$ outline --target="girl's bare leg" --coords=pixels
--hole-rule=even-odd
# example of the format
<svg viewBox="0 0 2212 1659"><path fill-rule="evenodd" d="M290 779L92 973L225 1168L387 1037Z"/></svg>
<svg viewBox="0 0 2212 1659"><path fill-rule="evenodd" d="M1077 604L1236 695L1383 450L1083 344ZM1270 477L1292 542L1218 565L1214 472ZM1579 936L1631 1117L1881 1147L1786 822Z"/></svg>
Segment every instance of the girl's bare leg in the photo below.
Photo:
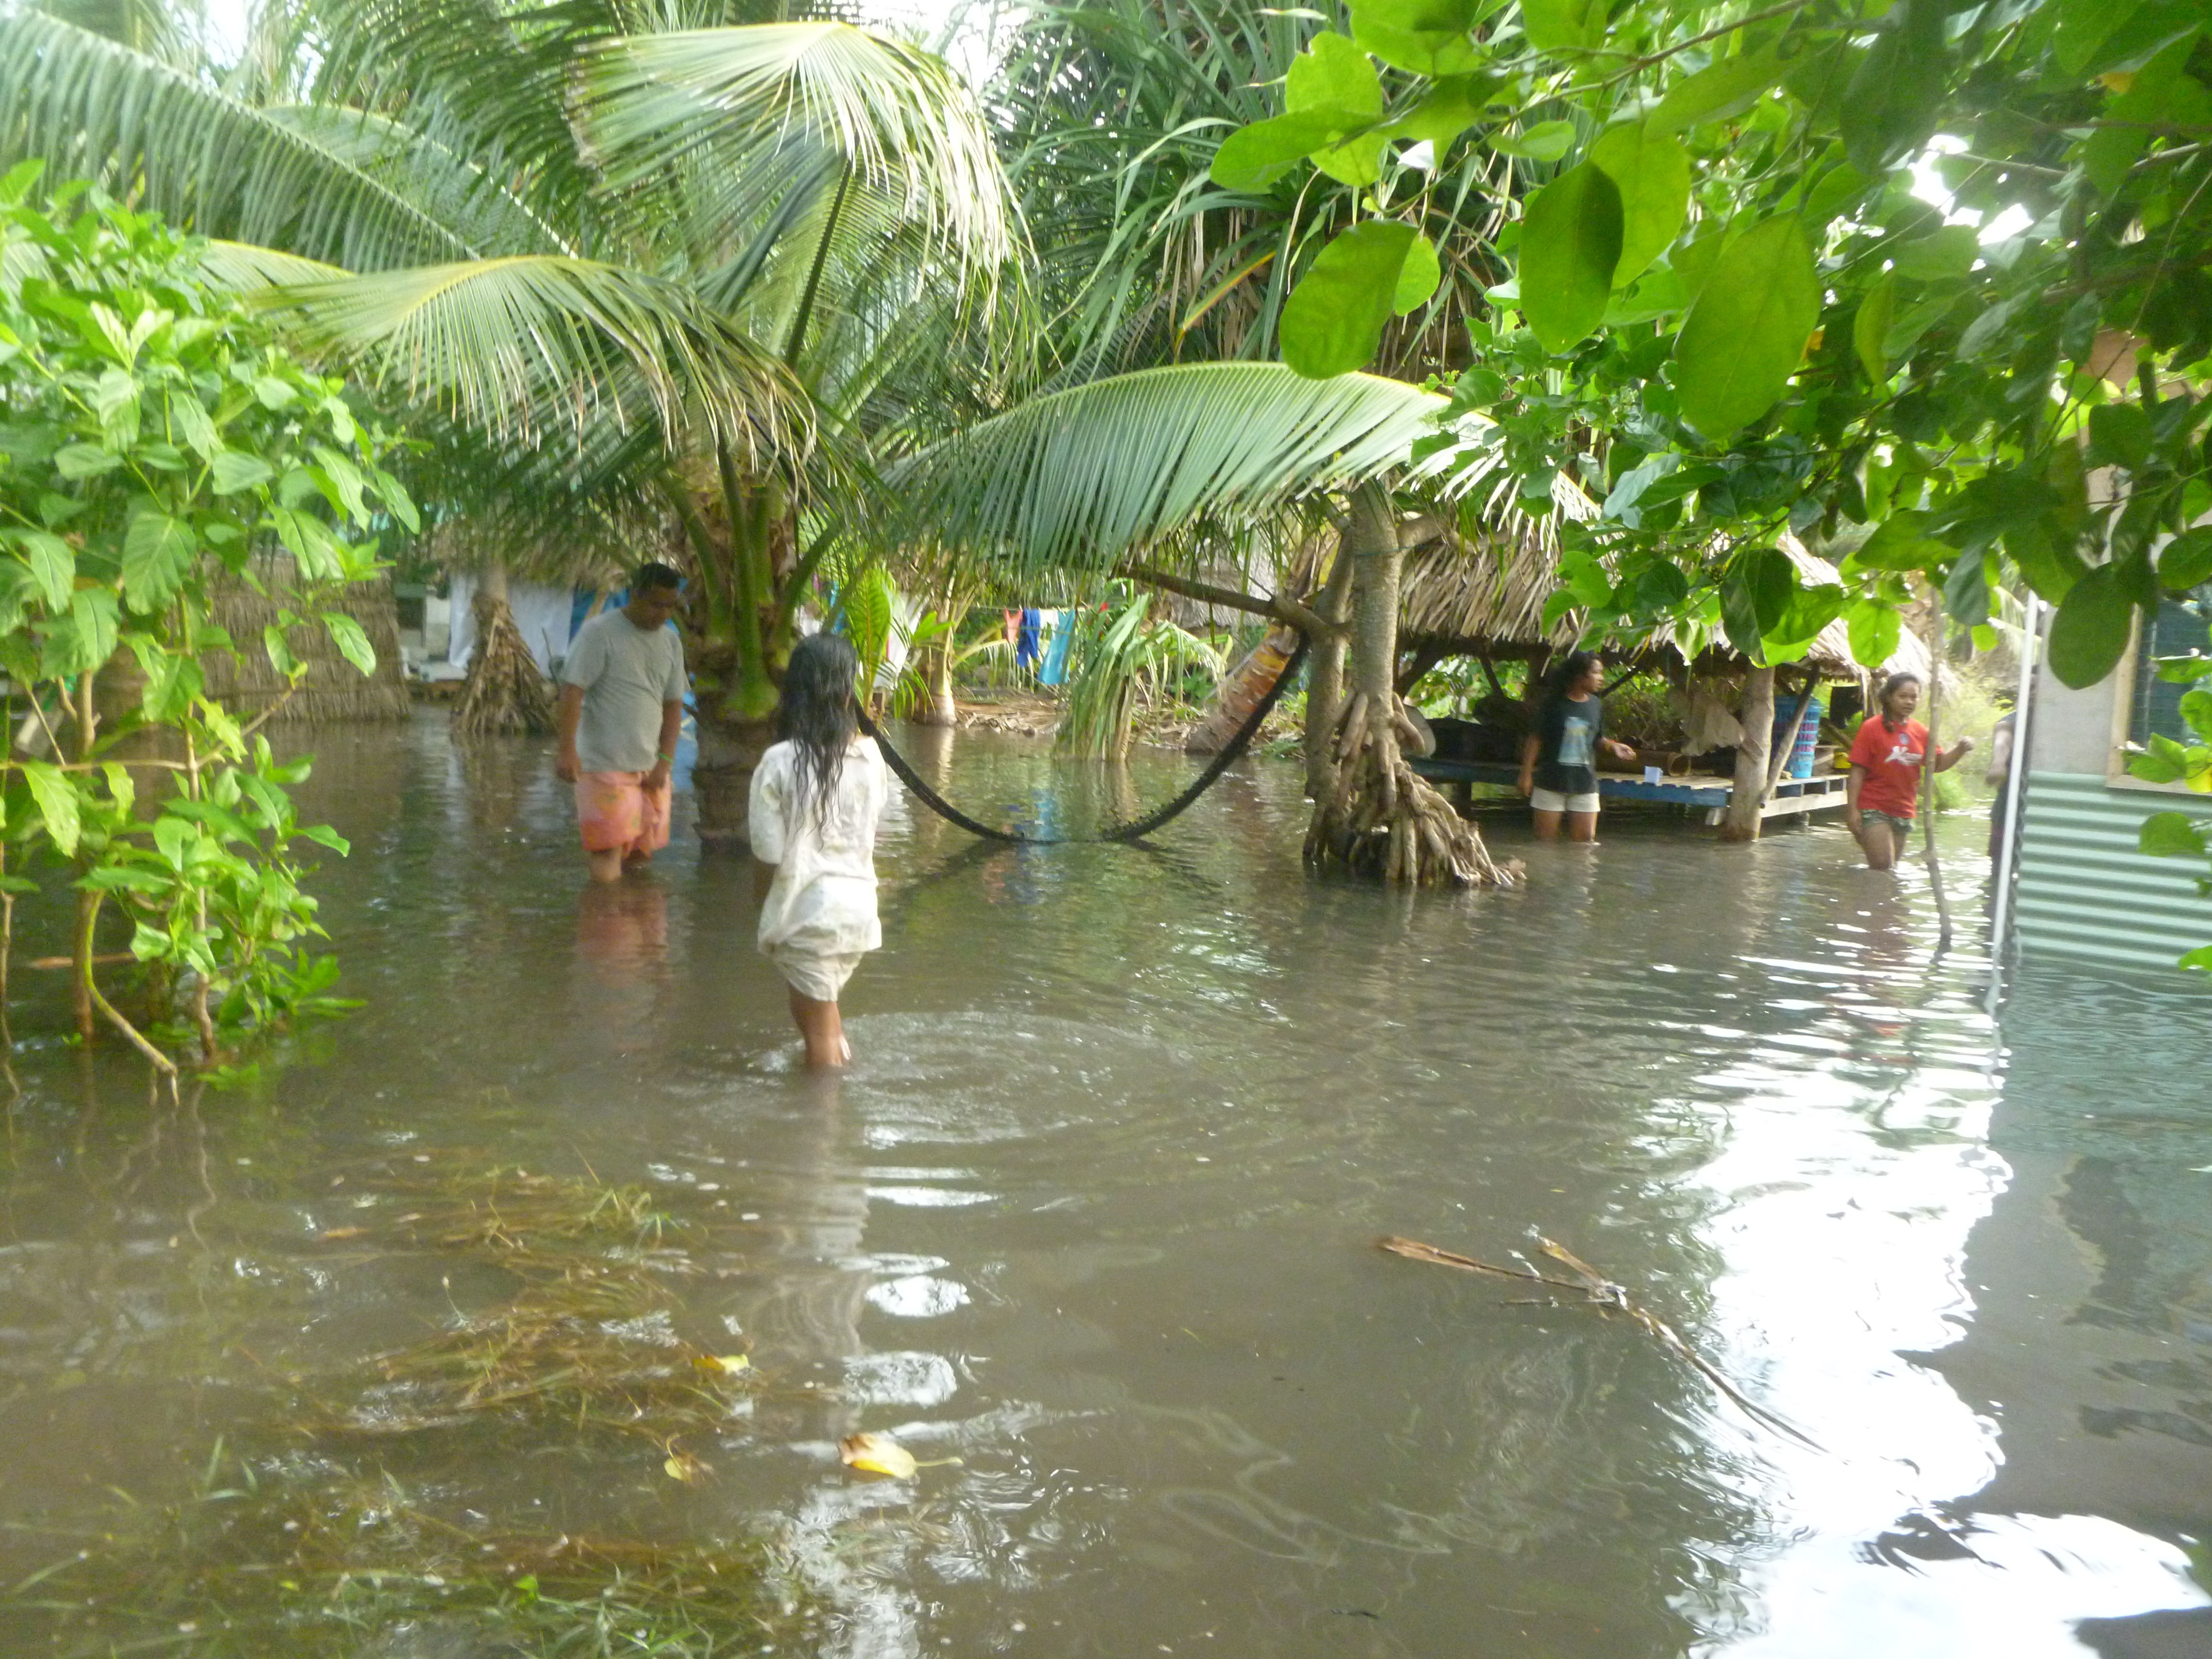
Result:
<svg viewBox="0 0 2212 1659"><path fill-rule="evenodd" d="M1894 863L1895 849L1889 824L1863 820L1856 833L1871 869L1880 871L1890 869Z"/></svg>
<svg viewBox="0 0 2212 1659"><path fill-rule="evenodd" d="M849 1048L844 1040L838 1003L832 1001L820 1001L804 996L795 989L787 991L790 1011L805 1043L807 1066L811 1068L835 1068L842 1066L849 1057Z"/></svg>
<svg viewBox="0 0 2212 1659"><path fill-rule="evenodd" d="M1542 842L1556 841L1559 837L1562 813L1557 811L1549 811L1539 808L1532 811L1536 837Z"/></svg>
<svg viewBox="0 0 2212 1659"><path fill-rule="evenodd" d="M1598 813L1571 811L1564 815L1569 841L1576 842L1589 843L1595 842Z"/></svg>

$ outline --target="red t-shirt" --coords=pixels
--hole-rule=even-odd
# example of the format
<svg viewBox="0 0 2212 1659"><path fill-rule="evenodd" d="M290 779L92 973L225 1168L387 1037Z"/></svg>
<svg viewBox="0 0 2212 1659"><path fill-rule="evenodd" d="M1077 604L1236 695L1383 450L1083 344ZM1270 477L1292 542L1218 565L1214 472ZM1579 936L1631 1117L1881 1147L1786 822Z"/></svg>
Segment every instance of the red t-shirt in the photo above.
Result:
<svg viewBox="0 0 2212 1659"><path fill-rule="evenodd" d="M1858 730L1848 757L1851 766L1864 774L1859 793L1859 806L1909 820L1916 816L1920 774L1927 754L1928 732L1923 725L1908 719L1900 728L1889 728L1880 715L1869 717Z"/></svg>

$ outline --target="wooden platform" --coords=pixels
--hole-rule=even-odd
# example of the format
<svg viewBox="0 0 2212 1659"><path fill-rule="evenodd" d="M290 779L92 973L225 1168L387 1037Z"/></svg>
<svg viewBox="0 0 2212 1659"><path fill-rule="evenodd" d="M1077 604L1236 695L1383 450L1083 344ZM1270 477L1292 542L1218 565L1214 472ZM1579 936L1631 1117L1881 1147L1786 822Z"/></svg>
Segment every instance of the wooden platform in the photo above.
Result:
<svg viewBox="0 0 2212 1659"><path fill-rule="evenodd" d="M1638 800L1705 809L1705 823L1719 824L1733 793L1733 781L1714 776L1665 779L1656 784L1647 782L1640 774L1599 773L1598 778L1601 798ZM1762 819L1812 813L1844 806L1848 775L1833 773L1807 779L1784 778L1778 781L1761 812ZM1516 764L1408 757L1413 770L1432 781L1516 785L1520 773Z"/></svg>

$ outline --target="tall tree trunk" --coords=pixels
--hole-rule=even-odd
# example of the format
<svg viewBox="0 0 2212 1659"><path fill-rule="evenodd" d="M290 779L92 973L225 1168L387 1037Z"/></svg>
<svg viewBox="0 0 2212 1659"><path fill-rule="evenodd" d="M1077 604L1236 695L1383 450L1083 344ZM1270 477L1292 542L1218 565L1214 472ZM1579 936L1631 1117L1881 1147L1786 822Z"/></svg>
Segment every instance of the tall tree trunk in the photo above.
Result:
<svg viewBox="0 0 2212 1659"><path fill-rule="evenodd" d="M1354 492L1340 556L1352 563L1348 674L1350 695L1326 745L1336 774L1328 792L1318 796L1304 854L1309 866L1376 874L1395 884L1470 885L1511 884L1518 871L1493 864L1479 836L1440 793L1412 771L1400 747L1401 737L1414 742L1418 733L1395 690L1402 547L1386 492L1369 484Z"/></svg>
<svg viewBox="0 0 2212 1659"><path fill-rule="evenodd" d="M1328 576L1316 597L1316 611L1330 627L1324 635L1309 641L1308 684L1303 746L1306 763L1306 794L1318 803L1334 794L1338 772L1333 752L1335 732L1343 714L1344 681L1351 590L1354 562L1349 550L1350 527L1347 523Z"/></svg>
<svg viewBox="0 0 2212 1659"><path fill-rule="evenodd" d="M1728 842L1755 841L1760 834L1775 708L1775 670L1770 665L1753 669L1739 715L1743 732L1737 748L1733 790L1720 830L1720 839Z"/></svg>
<svg viewBox="0 0 2212 1659"><path fill-rule="evenodd" d="M1257 706L1278 684L1301 637L1297 629L1284 624L1272 629L1225 674L1211 697L1203 716L1186 738L1185 753L1204 756L1218 754L1227 746Z"/></svg>
<svg viewBox="0 0 2212 1659"><path fill-rule="evenodd" d="M956 727L958 724L958 714L951 674L951 647L948 641L918 647L915 653L915 667L926 690L926 697L909 717L915 725L936 727Z"/></svg>
<svg viewBox="0 0 2212 1659"><path fill-rule="evenodd" d="M452 720L452 733L464 737L514 732L549 733L556 728L550 687L514 624L508 600L507 574L503 562L494 559L484 568L472 602L477 635L464 690Z"/></svg>
<svg viewBox="0 0 2212 1659"><path fill-rule="evenodd" d="M775 741L779 676L793 641L797 600L812 574L806 562L792 556L793 527L787 491L775 478L745 477L726 450L718 457L720 524L711 526L694 502L681 507L702 577L693 610L693 672L698 755L692 773L697 835L709 847L738 848L748 842L747 815L751 777L767 748Z"/></svg>

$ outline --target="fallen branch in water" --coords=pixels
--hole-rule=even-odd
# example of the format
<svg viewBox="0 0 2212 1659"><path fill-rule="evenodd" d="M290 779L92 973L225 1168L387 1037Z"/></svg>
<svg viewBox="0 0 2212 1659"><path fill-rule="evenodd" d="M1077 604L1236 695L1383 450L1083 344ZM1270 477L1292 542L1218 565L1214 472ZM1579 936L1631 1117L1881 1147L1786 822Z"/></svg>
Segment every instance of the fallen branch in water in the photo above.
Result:
<svg viewBox="0 0 2212 1659"><path fill-rule="evenodd" d="M1602 1313L1621 1312L1705 1377L1719 1391L1755 1420L1819 1451L1819 1443L1781 1417L1749 1399L1668 1324L1630 1299L1624 1286L1607 1279L1556 1242L1538 1235L1537 1243L1544 1252L1577 1276L1572 1280L1553 1277L1528 1269L1498 1266L1412 1239L1392 1236L1376 1240L1380 1249L1415 1261L1583 1293L1587 1302Z"/></svg>

